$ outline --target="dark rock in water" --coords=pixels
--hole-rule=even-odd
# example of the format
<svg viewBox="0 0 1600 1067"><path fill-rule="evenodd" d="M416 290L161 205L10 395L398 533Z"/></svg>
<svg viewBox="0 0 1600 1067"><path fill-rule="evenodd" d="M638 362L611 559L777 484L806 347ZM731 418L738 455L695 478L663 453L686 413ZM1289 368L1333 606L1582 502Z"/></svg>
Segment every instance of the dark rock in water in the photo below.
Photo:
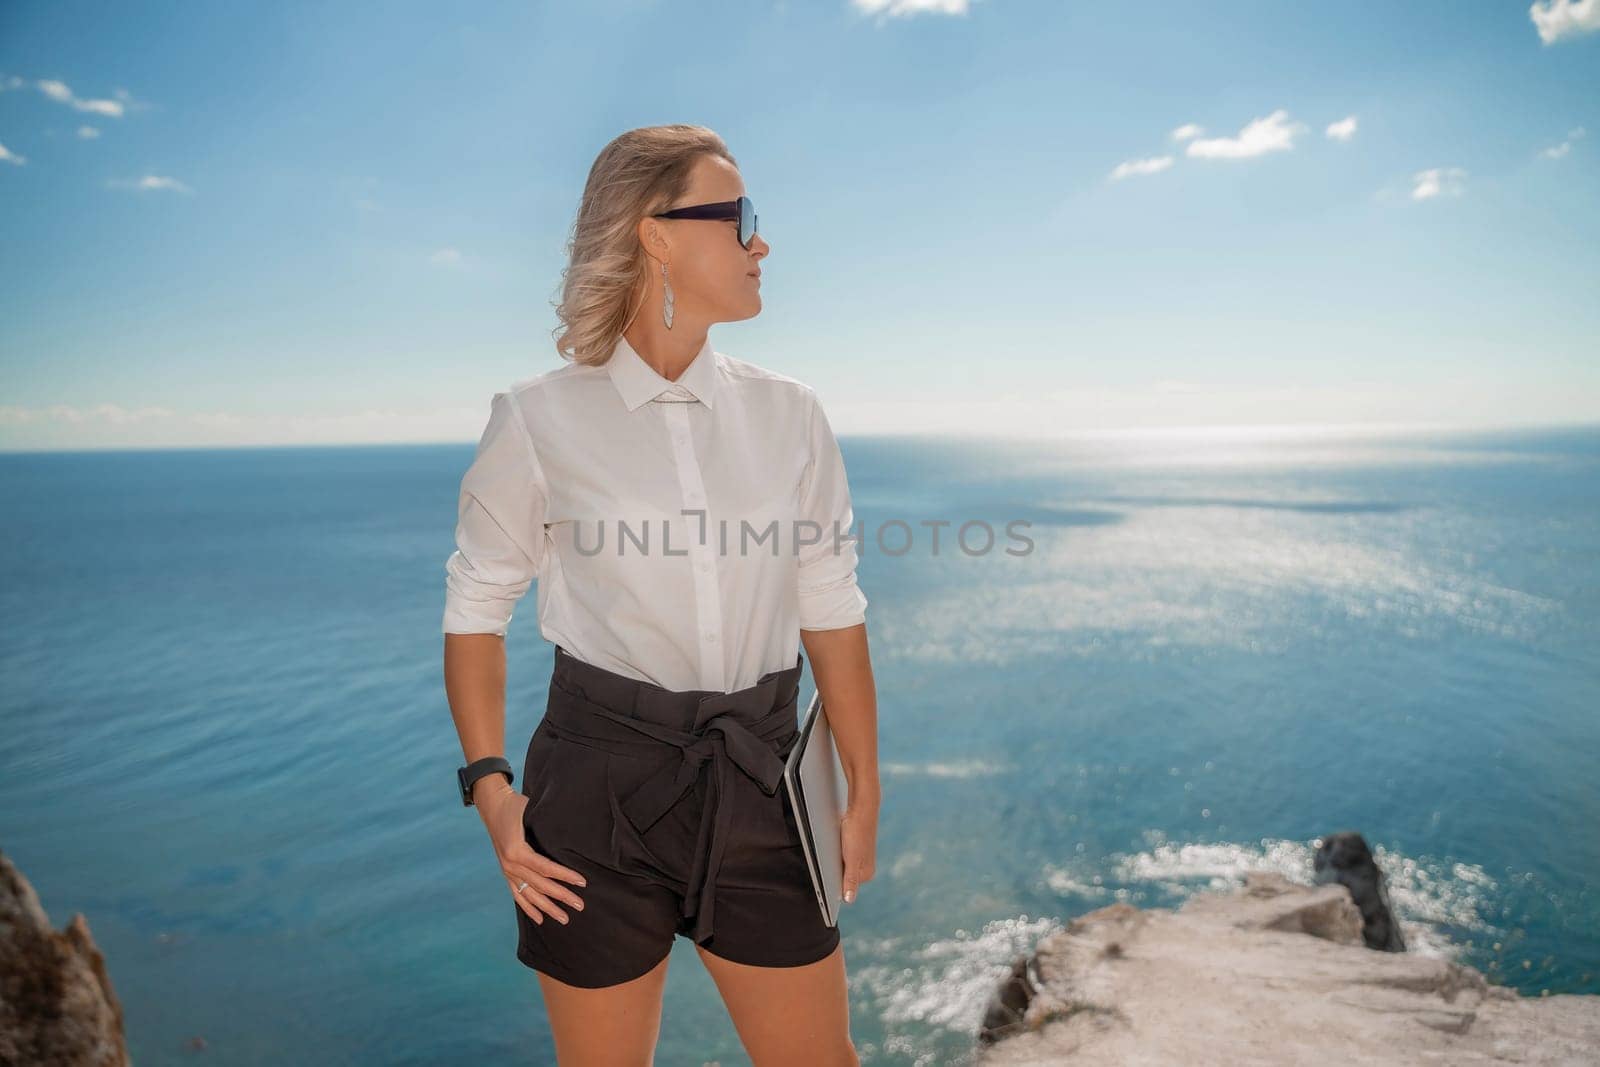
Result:
<svg viewBox="0 0 1600 1067"><path fill-rule="evenodd" d="M0 1063L34 1067L125 1067L130 1063L124 1041L122 1011L102 958L82 914L75 915L64 931L54 931L31 884L0 851Z"/></svg>
<svg viewBox="0 0 1600 1067"><path fill-rule="evenodd" d="M1361 915L1363 939L1368 948L1398 952L1406 949L1401 930L1390 905L1382 873L1362 835L1351 831L1333 833L1322 839L1314 857L1314 883L1319 884L1342 884L1347 888Z"/></svg>
<svg viewBox="0 0 1600 1067"><path fill-rule="evenodd" d="M1012 962L1010 974L999 985L991 998L978 1034L980 1044L989 1044L1024 1029L1023 1018L1037 989L1032 971L1033 956L1020 956Z"/></svg>

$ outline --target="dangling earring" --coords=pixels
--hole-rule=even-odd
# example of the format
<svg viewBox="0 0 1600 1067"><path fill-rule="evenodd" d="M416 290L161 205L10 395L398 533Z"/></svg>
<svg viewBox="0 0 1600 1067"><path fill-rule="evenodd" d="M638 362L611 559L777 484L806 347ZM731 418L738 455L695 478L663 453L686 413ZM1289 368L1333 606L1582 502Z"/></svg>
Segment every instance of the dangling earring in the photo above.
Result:
<svg viewBox="0 0 1600 1067"><path fill-rule="evenodd" d="M667 278L667 265L664 260L661 264L664 294L662 309L663 318L665 325L668 329L672 329L674 309L674 296L672 288Z"/></svg>

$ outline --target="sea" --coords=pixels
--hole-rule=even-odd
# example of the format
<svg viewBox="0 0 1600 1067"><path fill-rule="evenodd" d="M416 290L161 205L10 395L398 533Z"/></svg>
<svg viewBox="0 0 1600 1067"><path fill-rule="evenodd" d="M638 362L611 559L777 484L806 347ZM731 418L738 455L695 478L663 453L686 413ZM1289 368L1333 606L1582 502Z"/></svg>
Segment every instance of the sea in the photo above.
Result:
<svg viewBox="0 0 1600 1067"><path fill-rule="evenodd" d="M854 1039L863 1064L967 1064L989 995L1013 959L1076 916L1118 901L1163 910L1264 868L1309 885L1319 838L1356 830L1373 848L1410 951L1455 959L1528 996L1600 991L1600 425L1467 431L1420 427L1229 428L1068 436L1046 440L842 437L858 529L877 702L882 790L876 873L841 917ZM482 825L455 791L461 752L443 689L440 620L459 484L472 444L0 454L3 634L0 638L0 849L31 883L57 929L81 914L105 957L135 1064L408 1064L555 1063L537 977L515 959L515 913ZM693 945L680 938L670 960L657 1063L750 1063ZM540 636L530 594L508 634L507 746L516 764L543 709L553 650Z"/></svg>

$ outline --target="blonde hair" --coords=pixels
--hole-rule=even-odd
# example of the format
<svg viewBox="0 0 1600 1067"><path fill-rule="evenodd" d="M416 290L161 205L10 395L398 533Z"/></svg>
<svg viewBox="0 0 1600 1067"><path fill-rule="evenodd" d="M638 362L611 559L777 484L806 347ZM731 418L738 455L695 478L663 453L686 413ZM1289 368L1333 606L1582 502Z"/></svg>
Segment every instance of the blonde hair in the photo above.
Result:
<svg viewBox="0 0 1600 1067"><path fill-rule="evenodd" d="M686 192L693 166L702 155L717 155L737 165L722 138L704 125L670 124L631 129L608 142L592 164L567 246L569 262L563 273L562 293L556 311L562 325L556 332L556 348L563 357L585 365L603 365L637 311L634 298L647 292L652 261L645 253L636 228L641 218L667 209Z"/></svg>

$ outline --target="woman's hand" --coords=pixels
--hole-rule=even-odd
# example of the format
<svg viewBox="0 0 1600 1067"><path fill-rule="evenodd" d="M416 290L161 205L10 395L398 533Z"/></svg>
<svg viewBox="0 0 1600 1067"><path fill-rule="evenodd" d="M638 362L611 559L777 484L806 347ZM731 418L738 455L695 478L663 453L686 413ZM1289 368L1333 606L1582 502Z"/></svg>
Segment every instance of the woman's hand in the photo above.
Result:
<svg viewBox="0 0 1600 1067"><path fill-rule="evenodd" d="M843 877L843 895L846 902L853 903L859 885L871 880L875 873L875 860L878 807L875 803L859 802L851 800L841 818L841 848L844 868Z"/></svg>
<svg viewBox="0 0 1600 1067"><path fill-rule="evenodd" d="M503 873L519 907L538 923L543 923L545 911L565 924L570 916L556 904L557 899L582 911L583 904L580 898L557 879L583 886L587 882L580 873L558 863L534 850L527 841L523 819L530 798L513 789L507 788L488 800L475 802L488 830Z"/></svg>

